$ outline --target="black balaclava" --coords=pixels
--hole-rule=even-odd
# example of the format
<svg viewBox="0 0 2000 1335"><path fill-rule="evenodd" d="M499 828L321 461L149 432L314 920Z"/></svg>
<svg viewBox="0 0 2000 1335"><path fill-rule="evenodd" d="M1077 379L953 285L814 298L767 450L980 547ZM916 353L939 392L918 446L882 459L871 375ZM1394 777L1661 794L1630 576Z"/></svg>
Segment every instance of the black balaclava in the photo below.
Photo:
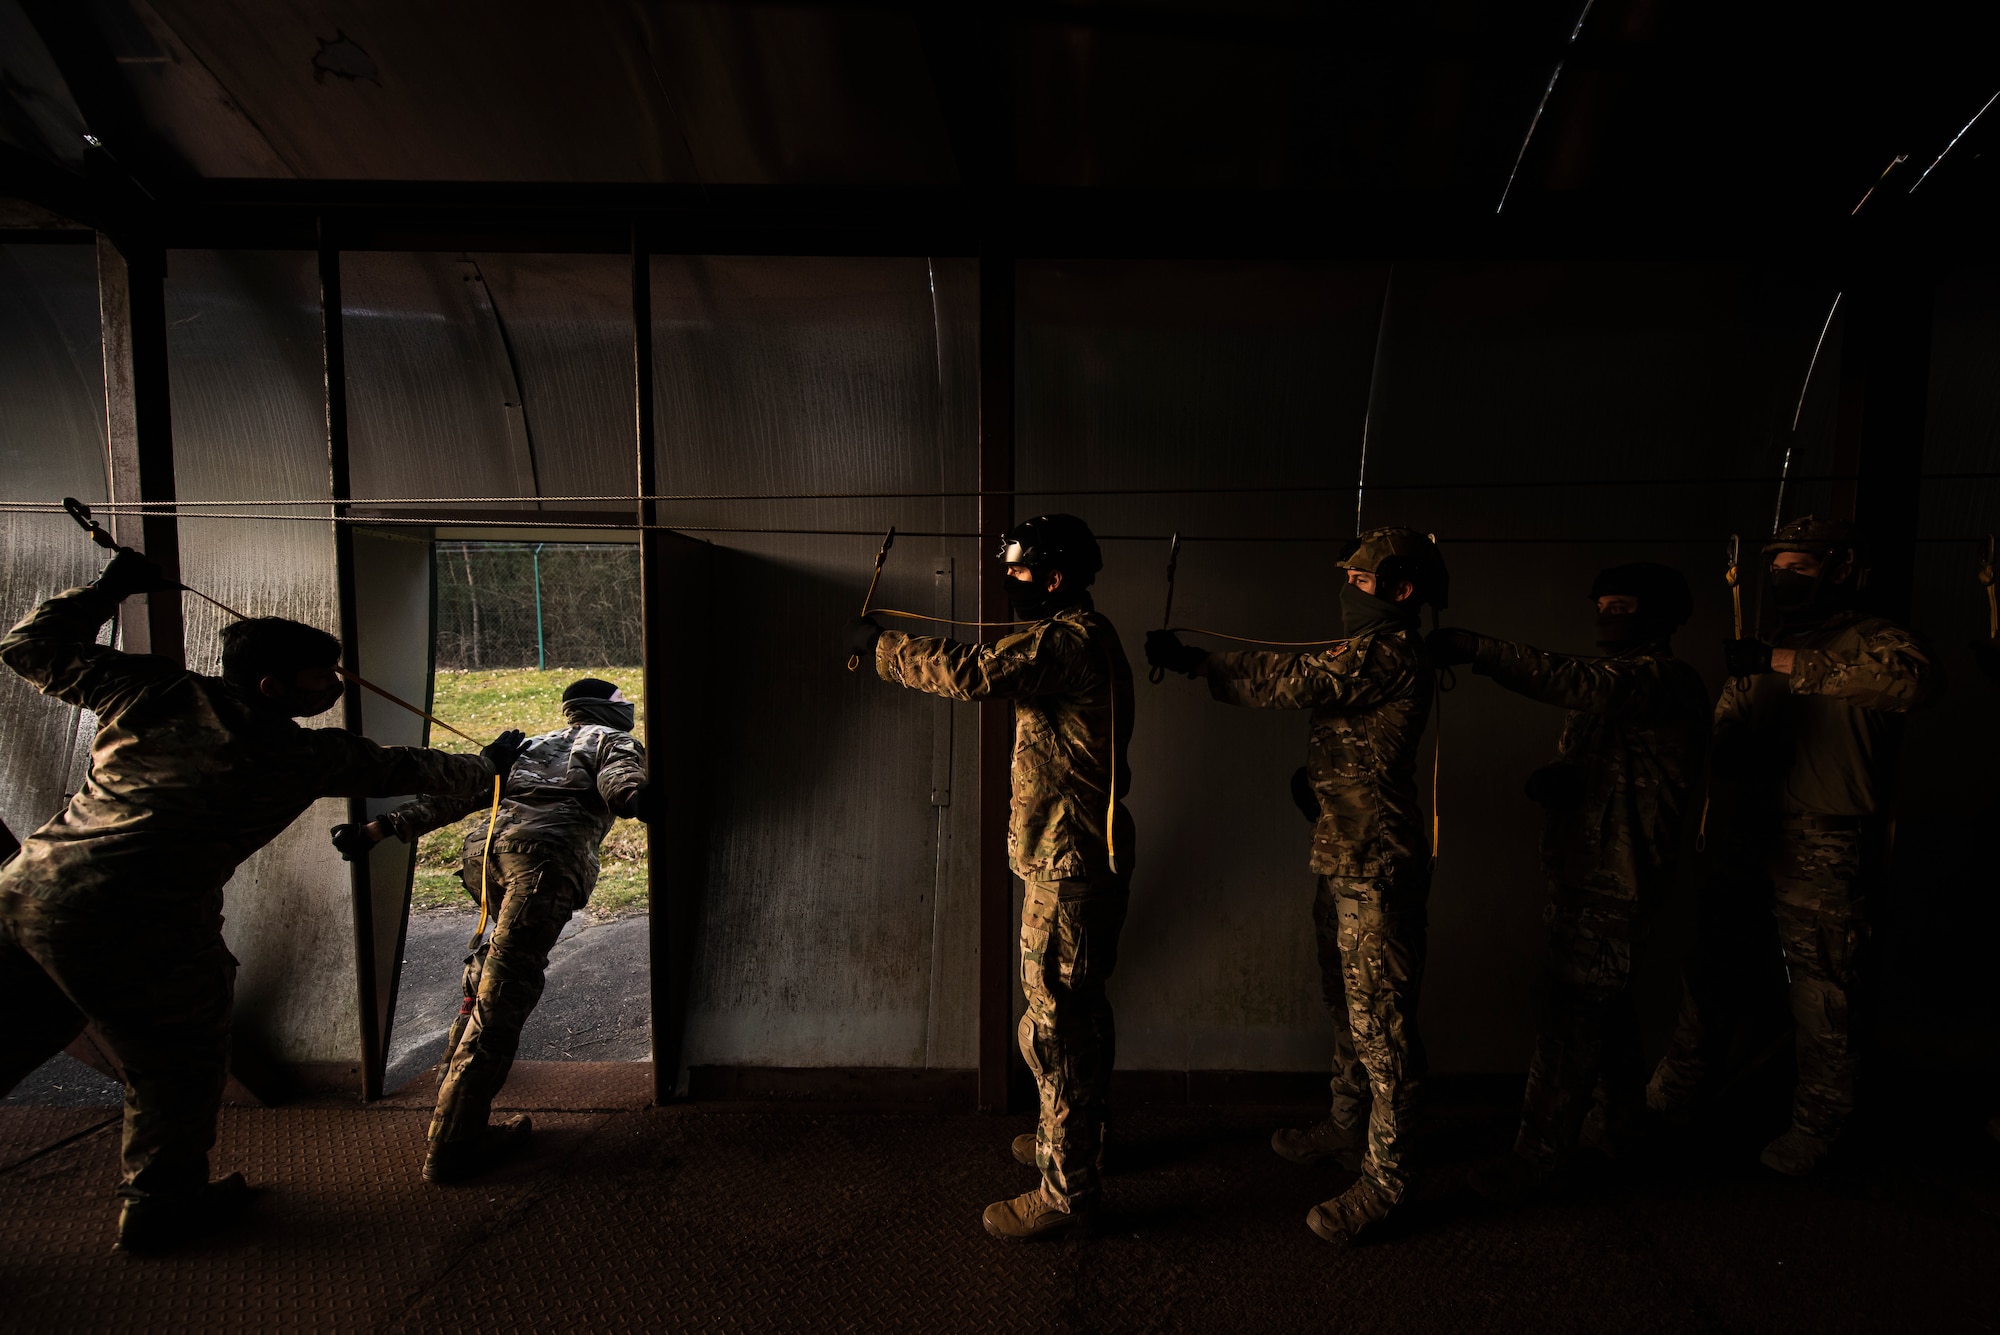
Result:
<svg viewBox="0 0 2000 1335"><path fill-rule="evenodd" d="M1837 582L1827 576L1846 559L1837 553L1830 553L1822 559L1819 571L1812 575L1774 565L1768 568L1767 577L1780 629L1794 629L1816 625L1846 606L1851 599L1851 586L1845 582Z"/></svg>
<svg viewBox="0 0 2000 1335"><path fill-rule="evenodd" d="M1401 603L1363 592L1359 586L1350 581L1341 587L1339 597L1344 632L1351 637L1381 629L1410 627L1418 623L1419 610L1414 597Z"/></svg>
<svg viewBox="0 0 2000 1335"><path fill-rule="evenodd" d="M1082 600L1088 594L1083 590L1073 590L1066 578L1063 586L1052 592L1041 587L1047 578L1048 570L1030 567L1031 579L1026 581L1007 579L1007 597L1014 619L1024 621L1034 621L1044 619Z"/></svg>
<svg viewBox="0 0 2000 1335"><path fill-rule="evenodd" d="M596 678L585 678L571 684L562 695L562 707L566 721L573 725L595 724L630 733L635 725L635 706L623 696L616 684Z"/></svg>
<svg viewBox="0 0 2000 1335"><path fill-rule="evenodd" d="M1637 611L1628 613L1596 613L1597 646L1613 654L1644 644L1667 643L1675 630L1693 614L1692 595L1680 571L1656 563L1642 562L1608 568L1599 572L1591 589L1592 602L1606 596L1625 596L1637 599Z"/></svg>

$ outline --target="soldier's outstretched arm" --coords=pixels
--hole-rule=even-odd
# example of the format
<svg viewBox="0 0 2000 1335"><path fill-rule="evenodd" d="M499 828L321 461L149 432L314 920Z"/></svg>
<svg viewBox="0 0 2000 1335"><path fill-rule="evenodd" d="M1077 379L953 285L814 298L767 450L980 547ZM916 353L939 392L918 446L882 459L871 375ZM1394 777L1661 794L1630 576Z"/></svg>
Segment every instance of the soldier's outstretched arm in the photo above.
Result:
<svg viewBox="0 0 2000 1335"><path fill-rule="evenodd" d="M1885 626L1868 635L1859 652L1835 654L1809 648L1794 651L1788 684L1792 694L1825 696L1840 699L1856 707L1887 712L1906 712L1926 705L1942 693L1942 669L1913 633L1896 626Z"/></svg>
<svg viewBox="0 0 2000 1335"><path fill-rule="evenodd" d="M447 794L425 793L376 818L390 831L405 843L413 843L424 835L455 822L484 807L490 799L490 787L481 790Z"/></svg>
<svg viewBox="0 0 2000 1335"><path fill-rule="evenodd" d="M420 792L441 811L449 808L445 804L461 800L469 803L458 816L468 813L490 794L496 765L484 755L455 754L428 748L383 745L337 728L307 730L319 758L319 796L381 797Z"/></svg>
<svg viewBox="0 0 2000 1335"><path fill-rule="evenodd" d="M1472 669L1507 689L1539 702L1569 710L1605 715L1646 713L1666 690L1661 660L1582 657L1548 652L1523 644L1475 635L1472 647Z"/></svg>
<svg viewBox="0 0 2000 1335"><path fill-rule="evenodd" d="M146 688L184 675L184 670L164 658L122 652L95 642L101 627L116 614L122 596L115 590L93 585L67 590L44 601L0 639L0 661L44 694L100 714L109 714Z"/></svg>
<svg viewBox="0 0 2000 1335"><path fill-rule="evenodd" d="M648 784L648 769L644 748L635 738L624 732L608 732L601 735L593 757L598 792L611 810L622 816L632 816L638 811L639 796Z"/></svg>
<svg viewBox="0 0 2000 1335"><path fill-rule="evenodd" d="M1251 708L1308 709L1330 704L1362 709L1406 693L1414 683L1420 665L1414 652L1400 652L1378 641L1369 646L1364 660L1357 661L1346 645L1312 652L1233 652L1208 654L1199 671L1207 678L1212 696L1219 701Z"/></svg>
<svg viewBox="0 0 2000 1335"><path fill-rule="evenodd" d="M1081 639L1064 628L1045 624L987 645L884 631L876 645L876 670L884 680L932 694L963 701L1028 697L1074 689L1088 670Z"/></svg>

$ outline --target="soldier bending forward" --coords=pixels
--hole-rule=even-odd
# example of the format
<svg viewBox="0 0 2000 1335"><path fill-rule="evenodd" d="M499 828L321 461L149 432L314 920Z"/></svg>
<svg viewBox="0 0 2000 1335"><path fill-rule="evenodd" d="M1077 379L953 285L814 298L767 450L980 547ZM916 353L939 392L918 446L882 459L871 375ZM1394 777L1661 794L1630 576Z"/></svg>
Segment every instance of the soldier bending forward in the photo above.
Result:
<svg viewBox="0 0 2000 1335"><path fill-rule="evenodd" d="M460 879L476 902L484 889L497 918L491 939L466 960L463 1003L444 1061L423 1176L439 1185L460 1181L493 1165L527 1140L533 1125L525 1113L496 1128L488 1125L491 1106L511 1067L525 1023L543 992L550 951L570 916L586 903L599 875L598 847L617 815L649 819L654 815L643 747L631 736L635 709L611 682L589 677L570 684L561 700L568 727L528 739L505 777L497 823L490 832L484 815L467 833ZM335 826L334 845L350 860L392 833L407 843L486 806L491 791L480 795L426 795L363 826Z"/></svg>
<svg viewBox="0 0 2000 1335"><path fill-rule="evenodd" d="M126 1083L119 1236L121 1250L153 1250L191 1239L234 1217L248 1194L242 1175L207 1181L225 1075L236 963L222 939L224 887L237 867L323 796L385 796L427 790L476 794L511 760L522 734L506 732L478 757L377 744L337 728L303 729L294 719L320 714L341 699L338 640L311 627L275 617L239 621L223 628L221 678L193 673L164 658L118 652L95 641L125 595L177 591L146 557L121 551L94 584L49 598L0 641L0 661L46 694L95 714L97 726L87 780L62 813L31 834L0 875L0 1092L9 1089L92 1022L121 1065Z"/></svg>

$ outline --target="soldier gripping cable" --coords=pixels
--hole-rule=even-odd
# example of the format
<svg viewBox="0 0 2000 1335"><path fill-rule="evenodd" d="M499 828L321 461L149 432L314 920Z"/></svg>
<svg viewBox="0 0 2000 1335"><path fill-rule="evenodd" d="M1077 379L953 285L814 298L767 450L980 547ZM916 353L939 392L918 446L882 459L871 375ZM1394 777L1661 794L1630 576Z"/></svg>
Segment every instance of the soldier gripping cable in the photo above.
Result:
<svg viewBox="0 0 2000 1335"><path fill-rule="evenodd" d="M1245 707L1311 710L1308 774L1317 811L1310 866L1320 879L1314 906L1323 995L1337 1029L1329 1119L1305 1131L1281 1130L1271 1138L1275 1152L1300 1164L1332 1157L1363 1174L1345 1193L1312 1209L1307 1225L1330 1243L1358 1240L1387 1217L1411 1185L1410 1137L1426 1065L1417 1012L1425 953L1431 843L1420 802L1415 756L1433 702L1434 672L1417 625L1420 605L1446 606L1449 578L1433 540L1407 527L1363 532L1342 551L1341 615L1347 638L1324 650L1214 653L1183 644L1171 630L1152 631L1145 642L1148 663L1206 681L1216 700Z"/></svg>
<svg viewBox="0 0 2000 1335"><path fill-rule="evenodd" d="M1133 831L1121 799L1131 783L1125 759L1132 726L1132 674L1114 627L1094 606L1088 588L1103 565L1097 542L1081 518L1060 513L1027 520L1005 534L997 558L1006 565L1011 608L1024 629L986 645L886 631L869 616L851 621L846 644L888 682L957 700L1012 699L1016 710L1009 862L1025 885L1020 948L1027 1009L1019 1030L1020 1047L1040 1090L1039 1130L1014 1142L1015 1157L1042 1170L1041 1187L986 1208L982 1221L991 1235L1010 1240L1045 1236L1089 1220L1101 1199L1101 1147L1116 1034L1105 985L1116 963L1119 932L1126 916Z"/></svg>
<svg viewBox="0 0 2000 1335"><path fill-rule="evenodd" d="M91 1022L122 1065L126 1081L119 1246L155 1251L223 1225L241 1209L249 1191L241 1175L207 1181L225 1075L236 963L221 936L224 886L236 868L323 796L385 796L426 790L476 795L510 764L523 736L505 732L478 757L378 744L336 728L304 729L294 720L323 713L341 698L336 638L279 617L239 620L222 630L222 677L206 677L154 656L127 654L95 643L124 596L177 589L144 555L121 550L94 584L51 597L0 640L0 661L45 694L94 713L98 722L87 781L60 814L32 834L0 872L0 1006L12 1018L0 1047L0 1089L10 1088Z"/></svg>
<svg viewBox="0 0 2000 1335"><path fill-rule="evenodd" d="M1711 846L1716 860L1700 904L1699 942L1676 1031L1648 1087L1648 1104L1674 1121L1686 1118L1729 1044L1753 976L1768 974L1781 952L1794 1025L1798 1072L1791 1128L1762 1151L1764 1165L1800 1177L1816 1168L1837 1140L1853 1108L1857 1064L1855 1013L1865 1008L1872 916L1868 873L1882 849L1893 800L1892 777L1904 715L1938 696L1942 676L1929 652L1910 631L1856 606L1866 564L1852 525L1808 516L1783 525L1764 548L1769 595L1779 614L1773 638L1740 637L1726 644L1727 680L1717 704L1711 748Z"/></svg>
<svg viewBox="0 0 2000 1335"><path fill-rule="evenodd" d="M1554 762L1529 776L1526 794L1547 810L1541 857L1549 883L1548 948L1535 1043L1514 1152L1472 1173L1472 1187L1493 1200L1511 1200L1535 1191L1579 1137L1596 1088L1608 1139L1628 1124L1643 1098L1644 1079L1629 988L1634 948L1672 880L1691 788L1698 774L1708 726L1709 698L1700 674L1673 654L1669 639L1692 613L1692 596L1680 571L1644 562L1603 570L1592 585L1600 657L1574 657L1451 628L1434 631L1427 642L1439 667L1466 664L1512 692L1568 711Z"/></svg>
<svg viewBox="0 0 2000 1335"><path fill-rule="evenodd" d="M467 957L463 980L465 1001L447 1046L423 1174L431 1183L452 1184L490 1168L526 1142L533 1125L524 1113L497 1127L489 1125L491 1106L511 1067L523 1029L544 988L550 951L568 919L587 902L599 874L598 847L617 815L652 820L660 790L648 784L644 749L631 735L636 713L615 684L592 677L573 682L561 696L567 727L528 739L506 775L496 821L478 820L467 834L460 880L477 903L484 888L499 904L493 937ZM350 861L392 834L408 844L485 806L484 795L449 794L422 796L364 825L339 825L331 831L335 847Z"/></svg>

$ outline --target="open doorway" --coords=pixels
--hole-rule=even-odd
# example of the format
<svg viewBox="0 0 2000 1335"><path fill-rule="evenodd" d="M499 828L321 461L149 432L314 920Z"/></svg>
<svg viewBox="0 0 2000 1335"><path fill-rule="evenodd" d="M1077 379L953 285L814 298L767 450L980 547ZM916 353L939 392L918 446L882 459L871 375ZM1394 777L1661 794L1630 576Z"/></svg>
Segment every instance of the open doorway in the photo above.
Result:
<svg viewBox="0 0 2000 1335"><path fill-rule="evenodd" d="M480 739L514 726L534 737L566 729L562 692L581 677L612 681L635 707L634 735L644 736L639 548L632 543L447 540L433 544L434 598L432 713ZM644 1061L652 1059L646 827L635 819L616 819L597 850L600 874L588 901L574 912L550 953L545 990L523 1032L516 1061ZM461 876L467 835L486 820L484 810L421 836L418 847L384 1089L391 1092L435 1067L460 1006L467 944L480 918L476 882L469 891ZM465 740L433 731L430 744L446 750L473 750Z"/></svg>

